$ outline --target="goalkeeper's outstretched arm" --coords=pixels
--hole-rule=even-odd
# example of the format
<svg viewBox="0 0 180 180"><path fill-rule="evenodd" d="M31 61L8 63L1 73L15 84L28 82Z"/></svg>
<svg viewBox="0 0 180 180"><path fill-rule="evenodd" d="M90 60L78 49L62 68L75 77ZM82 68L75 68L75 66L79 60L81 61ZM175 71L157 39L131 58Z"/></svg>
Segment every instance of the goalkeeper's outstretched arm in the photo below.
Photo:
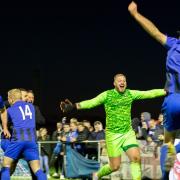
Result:
<svg viewBox="0 0 180 180"><path fill-rule="evenodd" d="M93 98L89 100L82 101L77 103L72 103L70 100L66 99L65 101L61 101L60 105L60 109L65 113L71 112L72 110L77 109L75 110L84 109L90 109L98 106L104 104L105 101L107 96L107 91L103 92L94 98Z"/></svg>

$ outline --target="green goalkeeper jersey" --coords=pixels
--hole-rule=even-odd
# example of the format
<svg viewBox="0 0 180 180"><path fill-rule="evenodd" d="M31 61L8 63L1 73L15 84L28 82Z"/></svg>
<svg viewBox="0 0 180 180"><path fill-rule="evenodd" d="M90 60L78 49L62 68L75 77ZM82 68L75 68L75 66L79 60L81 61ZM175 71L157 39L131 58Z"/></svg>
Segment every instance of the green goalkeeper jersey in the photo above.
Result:
<svg viewBox="0 0 180 180"><path fill-rule="evenodd" d="M111 89L103 92L96 97L92 99L80 102L79 105L80 105L80 109L90 109L103 104L105 108L106 116L106 131L109 131L115 133L125 133L132 129L131 122L131 107L132 103L134 100L147 99L163 96L167 93L162 89L157 89L145 91L133 90L126 89L125 92L121 93L119 92L115 89Z"/></svg>

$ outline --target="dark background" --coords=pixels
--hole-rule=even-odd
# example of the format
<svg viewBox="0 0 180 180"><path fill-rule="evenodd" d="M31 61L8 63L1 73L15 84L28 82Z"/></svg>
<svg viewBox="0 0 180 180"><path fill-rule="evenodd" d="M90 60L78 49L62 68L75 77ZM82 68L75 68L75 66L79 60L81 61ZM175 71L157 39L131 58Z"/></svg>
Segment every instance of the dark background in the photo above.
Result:
<svg viewBox="0 0 180 180"><path fill-rule="evenodd" d="M21 87L34 90L35 94L35 102L40 108L47 120L47 124L53 124L64 115L59 111L59 101L68 98L75 102L95 97L98 94L105 90L113 88L113 76L117 73L123 73L127 76L128 88L142 90L146 90L156 88L163 88L165 81L165 64L166 50L159 44L144 32L131 17L126 9L130 1L124 0L98 1L69 1L56 1L33 5L31 4L9 4L0 8L0 42L1 76L0 91L4 99L6 99L7 92L10 88ZM139 11L144 15L152 20L162 32L172 36L176 36L176 31L180 26L180 11L179 0L166 1L162 0L142 0L138 1ZM142 111L150 111L155 119L158 116L163 98L138 102L133 105L132 114L133 117L139 117ZM103 108L94 109L72 114L82 119L84 118L92 120L102 120L105 118Z"/></svg>

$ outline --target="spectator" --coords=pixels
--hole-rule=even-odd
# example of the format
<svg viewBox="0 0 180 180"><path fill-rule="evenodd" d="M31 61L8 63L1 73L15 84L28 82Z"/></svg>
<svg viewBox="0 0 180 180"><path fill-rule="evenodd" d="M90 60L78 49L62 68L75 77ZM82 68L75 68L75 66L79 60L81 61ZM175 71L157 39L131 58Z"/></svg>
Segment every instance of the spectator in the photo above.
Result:
<svg viewBox="0 0 180 180"><path fill-rule="evenodd" d="M83 125L88 129L90 129L88 128L92 126L91 125L90 121L86 120L83 120Z"/></svg>
<svg viewBox="0 0 180 180"><path fill-rule="evenodd" d="M83 120L83 124L85 128L85 130L89 137L90 133L90 129L91 125L90 121L86 120Z"/></svg>
<svg viewBox="0 0 180 180"><path fill-rule="evenodd" d="M55 170L54 175L53 173L52 177L56 178L60 177L59 170L59 168L62 169L62 156L59 154L57 154L57 155L53 153L51 157L51 160L50 164ZM59 141L61 140L62 132L62 121L61 123L60 121L56 123L56 129L53 133L52 136L52 140L55 141ZM53 146L53 150L54 148L56 146Z"/></svg>
<svg viewBox="0 0 180 180"><path fill-rule="evenodd" d="M105 138L105 132L104 132L102 123L99 121L95 121L94 124L94 128L95 130L90 134L89 139L92 140L104 140Z"/></svg>
<svg viewBox="0 0 180 180"><path fill-rule="evenodd" d="M90 133L94 131L94 127L92 125L91 127L90 125L89 130Z"/></svg>
<svg viewBox="0 0 180 180"><path fill-rule="evenodd" d="M59 136L60 138L62 134L62 127L63 129L62 122L61 123L60 121L56 123L56 129L53 133L52 136L52 140L55 141L59 140Z"/></svg>
<svg viewBox="0 0 180 180"><path fill-rule="evenodd" d="M158 127L162 129L164 128L163 123L164 117L163 119L163 114L161 112L158 117L157 124ZM163 131L164 131L164 130L163 129Z"/></svg>
<svg viewBox="0 0 180 180"><path fill-rule="evenodd" d="M81 122L79 123L78 124L78 133L77 142L79 142L87 140L89 135L89 131L86 131L86 129L83 123Z"/></svg>
<svg viewBox="0 0 180 180"><path fill-rule="evenodd" d="M158 121L157 122L155 134L158 138L159 142L158 145L162 145L164 140L164 133L163 118L163 114L160 113L158 117Z"/></svg>
<svg viewBox="0 0 180 180"><path fill-rule="evenodd" d="M51 152L51 148L49 143L42 143L41 146L40 157L40 161L41 169L44 169L46 173L48 179L49 177L50 179L49 170L49 157ZM39 131L39 136L38 140L41 141L49 141L50 139L50 135L49 137L48 132L46 128L41 128Z"/></svg>
<svg viewBox="0 0 180 180"><path fill-rule="evenodd" d="M150 139L151 138L153 142L154 142L158 145L162 145L164 139L163 130L160 126L157 125L155 120L153 119L152 118L149 122L148 138L146 139Z"/></svg>
<svg viewBox="0 0 180 180"><path fill-rule="evenodd" d="M145 139L147 139L148 131L149 130L148 127L147 123L143 121L142 123L141 132L142 134L141 139L147 140Z"/></svg>
<svg viewBox="0 0 180 180"><path fill-rule="evenodd" d="M99 121L95 121L94 124L94 129L95 129L94 131L90 133L90 135L88 139L91 140L95 140L99 141L101 140L105 140L105 134L102 123ZM92 159L96 159L97 161L98 155L98 145L97 141L96 143L90 142L92 143L88 143L87 146L87 153L89 158ZM103 141L101 144L103 144L103 147L104 145Z"/></svg>
<svg viewBox="0 0 180 180"><path fill-rule="evenodd" d="M71 128L70 135L70 142L75 142L77 140L78 134L77 126L77 122L71 122L70 125L70 130Z"/></svg>
<svg viewBox="0 0 180 180"><path fill-rule="evenodd" d="M141 122L146 122L146 123L149 129L148 123L149 124L150 119L151 121L151 114L148 112L142 112L141 115Z"/></svg>
<svg viewBox="0 0 180 180"><path fill-rule="evenodd" d="M78 123L78 119L76 118L71 118L70 121L71 124L73 122Z"/></svg>
<svg viewBox="0 0 180 180"><path fill-rule="evenodd" d="M132 121L132 127L135 133L137 138L140 139L142 137L141 126L141 120L140 122L139 118L133 118Z"/></svg>
<svg viewBox="0 0 180 180"><path fill-rule="evenodd" d="M65 150L65 144L62 144L62 142L70 142L71 140L70 125L67 123L66 122L63 126L63 130L61 136L59 140L60 140L60 143L59 141L53 151L53 154L55 154L55 156L64 156ZM64 179L64 174L63 161L63 157L62 158L62 169L60 179Z"/></svg>
<svg viewBox="0 0 180 180"><path fill-rule="evenodd" d="M79 143L76 143L75 148L79 153L85 156L85 149L86 151L85 147L85 144L80 142L87 140L88 140L89 135L89 131L87 131L87 130L82 122L79 122L78 125L78 131L77 142Z"/></svg>
<svg viewBox="0 0 180 180"><path fill-rule="evenodd" d="M156 126L155 121L156 120L152 119L149 121L149 125L148 136L152 138L153 141L157 141L158 137L155 136Z"/></svg>

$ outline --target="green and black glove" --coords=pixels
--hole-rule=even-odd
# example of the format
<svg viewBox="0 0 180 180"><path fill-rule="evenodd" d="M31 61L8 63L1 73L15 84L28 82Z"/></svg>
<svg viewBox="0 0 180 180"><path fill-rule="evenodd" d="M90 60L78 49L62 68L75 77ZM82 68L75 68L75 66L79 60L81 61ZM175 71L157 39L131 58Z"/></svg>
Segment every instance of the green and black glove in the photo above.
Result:
<svg viewBox="0 0 180 180"><path fill-rule="evenodd" d="M71 102L70 100L66 99L64 100L66 101L61 101L60 105L60 109L65 113L68 113L75 109L76 109L76 105Z"/></svg>

